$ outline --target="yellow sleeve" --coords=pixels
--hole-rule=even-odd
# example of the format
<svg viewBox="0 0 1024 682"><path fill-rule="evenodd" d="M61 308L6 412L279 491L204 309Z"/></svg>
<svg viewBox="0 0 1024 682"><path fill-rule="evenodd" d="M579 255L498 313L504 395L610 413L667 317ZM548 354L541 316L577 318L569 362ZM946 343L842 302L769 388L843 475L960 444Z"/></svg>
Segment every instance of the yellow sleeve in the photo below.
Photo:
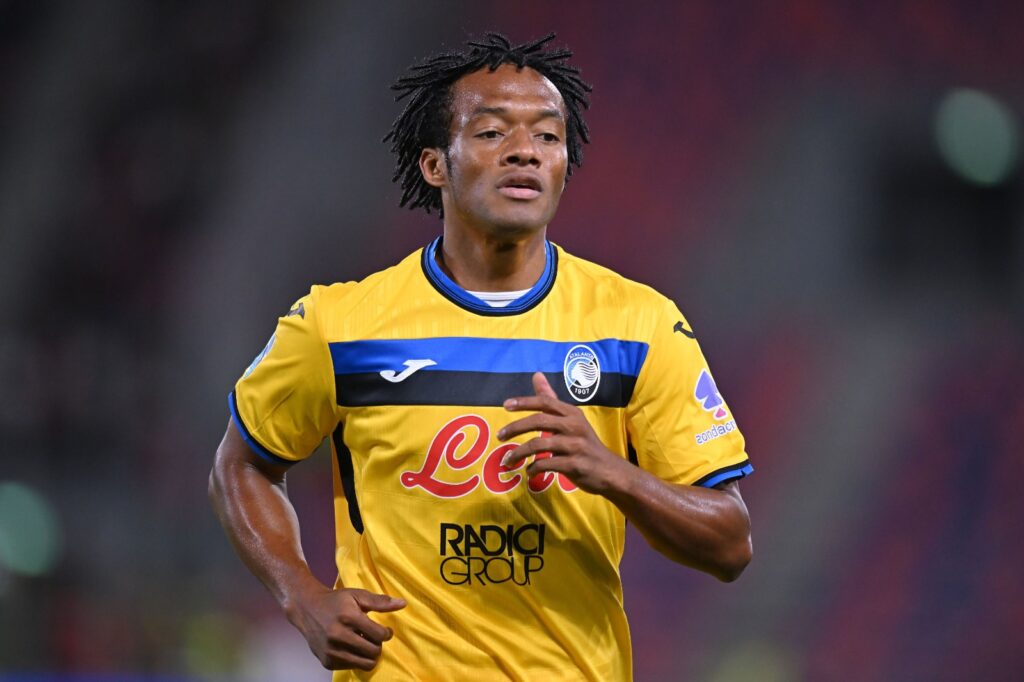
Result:
<svg viewBox="0 0 1024 682"><path fill-rule="evenodd" d="M267 344L238 381L229 397L229 405L233 420L249 446L265 459L278 464L290 464L308 457L336 427L334 378L329 350L319 327L315 289L294 304L285 316L279 318L276 329Z"/></svg>
<svg viewBox="0 0 1024 682"><path fill-rule="evenodd" d="M627 431L638 465L670 483L711 487L728 480L745 476L753 471L745 450L745 443L732 414L717 388L690 325L672 302L665 300L664 307L649 337L649 348L633 394L626 408Z"/></svg>

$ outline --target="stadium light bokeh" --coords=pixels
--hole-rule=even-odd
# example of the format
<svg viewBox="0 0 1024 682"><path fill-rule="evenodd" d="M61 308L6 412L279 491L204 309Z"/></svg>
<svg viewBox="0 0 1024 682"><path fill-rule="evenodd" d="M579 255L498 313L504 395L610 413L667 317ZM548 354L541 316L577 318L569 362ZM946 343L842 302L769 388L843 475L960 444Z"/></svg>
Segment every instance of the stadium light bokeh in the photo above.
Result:
<svg viewBox="0 0 1024 682"><path fill-rule="evenodd" d="M937 109L935 131L938 146L947 164L962 178L972 183L984 186L996 185L1006 180L1016 165L1019 145L1018 129L1011 110L1004 103L982 91L964 88L956 88L947 93Z"/></svg>
<svg viewBox="0 0 1024 682"><path fill-rule="evenodd" d="M32 577L44 575L53 569L61 552L62 536L59 520L53 505L42 495L26 485L15 482L0 483L0 568L24 576Z"/></svg>

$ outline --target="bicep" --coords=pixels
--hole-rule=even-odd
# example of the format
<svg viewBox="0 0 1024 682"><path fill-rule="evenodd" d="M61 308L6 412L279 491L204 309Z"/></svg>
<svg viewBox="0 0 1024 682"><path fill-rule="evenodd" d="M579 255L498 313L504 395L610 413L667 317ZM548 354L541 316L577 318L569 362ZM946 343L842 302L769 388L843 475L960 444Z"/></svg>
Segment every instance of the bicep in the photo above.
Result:
<svg viewBox="0 0 1024 682"><path fill-rule="evenodd" d="M726 492L736 499L741 502L743 501L740 492L739 481L734 479L717 484L713 488L720 491Z"/></svg>
<svg viewBox="0 0 1024 682"><path fill-rule="evenodd" d="M746 525L749 534L749 512L740 492L740 487L738 478L732 480L726 481L714 486L713 489L724 493L732 499L735 510Z"/></svg>

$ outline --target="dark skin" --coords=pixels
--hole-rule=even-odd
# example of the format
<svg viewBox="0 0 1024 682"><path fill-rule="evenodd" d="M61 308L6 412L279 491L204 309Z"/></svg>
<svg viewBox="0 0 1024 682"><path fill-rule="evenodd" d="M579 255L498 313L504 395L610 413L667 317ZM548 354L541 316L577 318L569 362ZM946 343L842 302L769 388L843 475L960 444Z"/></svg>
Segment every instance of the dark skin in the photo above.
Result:
<svg viewBox="0 0 1024 682"><path fill-rule="evenodd" d="M545 266L546 227L556 213L564 185L568 163L565 111L559 92L547 79L531 69L517 70L512 65L502 65L493 73L485 69L464 76L453 85L452 126L448 151L431 147L421 152L420 165L425 181L440 189L445 213L442 268L461 286L471 291L512 291L530 288L540 276ZM537 190L517 192L513 186L532 182Z"/></svg>
<svg viewBox="0 0 1024 682"><path fill-rule="evenodd" d="M351 588L332 589L319 581L311 572L302 551L297 517L287 494L285 479L287 468L269 463L250 449L234 424L230 424L217 451L209 483L210 500L234 547L247 566L265 585L281 606L290 622L302 633L317 659L329 670L352 669L371 670L380 658L383 643L392 638L394 632L369 618L368 613L395 611L405 607L405 600Z"/></svg>
<svg viewBox="0 0 1024 682"><path fill-rule="evenodd" d="M425 180L440 190L445 213L443 250L438 263L463 288L475 291L512 291L530 288L542 274L547 225L555 215L566 178L565 108L557 89L536 71L504 65L492 73L486 69L463 76L453 86L452 122L449 149L424 148L419 163ZM528 433L545 433L527 441L506 456L509 465L543 451L554 456L528 464L527 473L560 472L587 493L601 495L617 506L654 548L672 560L730 582L738 577L751 558L749 515L735 481L713 489L669 484L605 448L579 407L559 401L541 373L533 375L534 395L509 398L506 411L533 413L506 426L497 435L503 442ZM266 462L246 445L235 425L230 423L215 458L209 486L209 498L236 551L281 605L290 622L300 630L314 654L327 669L373 669L393 632L373 620L368 613L398 611L407 605L403 599L354 588L325 586L311 574L300 545L298 521L284 485L286 468Z"/></svg>
<svg viewBox="0 0 1024 682"><path fill-rule="evenodd" d="M752 553L748 512L736 482L728 482L716 489L671 484L636 466L603 445L579 407L559 400L542 373L533 374L534 395L512 398L503 404L507 411L535 413L507 425L498 432L499 440L506 441L523 434L541 433L507 454L503 463L510 466L540 452L551 452L553 456L534 461L527 466L528 476L549 471L563 473L583 491L603 496L617 506L654 549L674 561L710 574L723 581L734 581L750 561Z"/></svg>

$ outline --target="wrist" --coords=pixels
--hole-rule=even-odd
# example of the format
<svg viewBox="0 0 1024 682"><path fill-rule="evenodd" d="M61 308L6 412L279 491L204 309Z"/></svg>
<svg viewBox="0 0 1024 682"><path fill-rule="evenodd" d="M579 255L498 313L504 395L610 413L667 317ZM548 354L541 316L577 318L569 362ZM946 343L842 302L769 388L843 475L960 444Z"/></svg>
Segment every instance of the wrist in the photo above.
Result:
<svg viewBox="0 0 1024 682"><path fill-rule="evenodd" d="M634 481L640 472L640 469L627 460L609 451L608 465L604 469L598 493L617 505L619 501L629 496L634 485Z"/></svg>
<svg viewBox="0 0 1024 682"><path fill-rule="evenodd" d="M302 615L306 610L306 605L310 599L317 595L331 590L311 575L302 577L281 590L277 600L288 620L299 627L302 620Z"/></svg>

